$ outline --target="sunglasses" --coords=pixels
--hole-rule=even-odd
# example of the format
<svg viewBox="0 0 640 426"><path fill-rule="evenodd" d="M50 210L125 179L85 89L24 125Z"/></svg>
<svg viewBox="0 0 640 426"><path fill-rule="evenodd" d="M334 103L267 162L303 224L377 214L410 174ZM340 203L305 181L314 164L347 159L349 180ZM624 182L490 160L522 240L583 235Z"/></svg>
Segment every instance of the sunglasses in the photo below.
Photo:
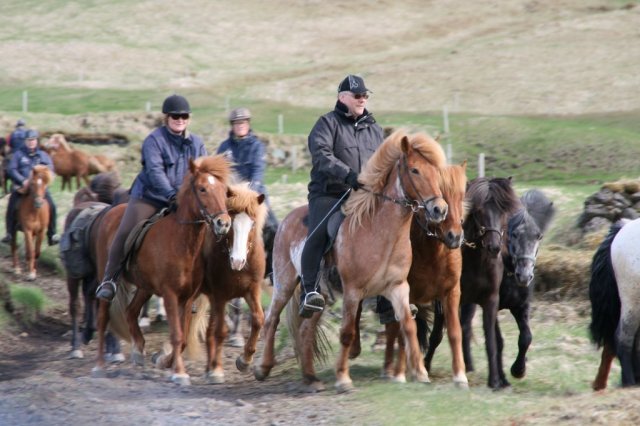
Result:
<svg viewBox="0 0 640 426"><path fill-rule="evenodd" d="M180 119L187 120L190 118L190 114L186 113L182 113L184 114L169 114L170 117L174 120L178 120Z"/></svg>
<svg viewBox="0 0 640 426"><path fill-rule="evenodd" d="M369 98L369 94L366 93L362 94L357 94L351 93L352 97L357 100L364 98L365 100Z"/></svg>

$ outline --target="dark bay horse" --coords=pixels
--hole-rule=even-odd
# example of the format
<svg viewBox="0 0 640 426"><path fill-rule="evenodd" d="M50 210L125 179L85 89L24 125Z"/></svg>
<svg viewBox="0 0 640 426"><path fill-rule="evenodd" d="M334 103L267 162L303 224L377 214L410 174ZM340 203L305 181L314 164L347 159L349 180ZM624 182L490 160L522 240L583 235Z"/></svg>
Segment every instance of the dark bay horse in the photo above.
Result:
<svg viewBox="0 0 640 426"><path fill-rule="evenodd" d="M23 232L25 241L25 255L27 267L27 280L31 281L36 279L36 260L40 257L42 244L50 219L50 208L45 196L48 185L53 181L54 176L50 169L44 165L35 165L30 173L27 193L22 197L17 208L17 221L18 229ZM21 268L19 263L16 238L11 239L11 249L14 271L17 275L21 273Z"/></svg>
<svg viewBox="0 0 640 426"><path fill-rule="evenodd" d="M231 219L226 209L226 198L233 195L227 185L231 167L222 155L197 158L189 161L189 168L177 195L178 209L157 221L146 234L129 267L122 271L120 289L111 305L112 317L111 329L123 337L130 334L132 341L132 359L140 365L144 360L144 338L138 325L138 317L143 304L154 294L163 297L167 313L173 356L173 365L160 365L166 368L173 367L172 381L182 384L189 384L190 380L185 368L182 353L185 343L184 326L190 319L191 303L203 280L204 266L201 254L206 232L214 232L219 236L226 234L231 226ZM97 251L97 260L98 277L103 277L109 248L125 209L126 205L119 205L110 210L105 216L99 230L98 239L101 243ZM108 302L100 301L98 319L99 344L97 364L94 370L94 375L100 375L104 367L104 334L109 318L110 308ZM122 332L122 324L126 318L129 332ZM131 300L130 293L135 293Z"/></svg>
<svg viewBox="0 0 640 426"><path fill-rule="evenodd" d="M442 148L435 140L423 134L408 135L400 130L389 136L368 161L358 179L365 185L363 189L353 193L343 207L346 217L339 229L335 242L325 258L325 269L335 265L341 279L343 296L342 325L340 332L341 349L336 365L336 389L341 393L353 388L348 367L349 351L356 335L356 316L360 303L364 298L382 294L390 300L401 323L402 332L408 347L408 355L411 372L419 382L429 382L428 375L423 365L418 346L415 327L409 304L409 288L407 277L411 263L411 245L409 234L414 213L427 217L431 222L443 221L448 210L439 185L440 173L446 162ZM274 291L265 327L265 345L261 362L253 371L257 380L264 380L274 365L274 340L280 314L288 302L292 307L299 303L298 297L292 297L298 287L301 251L308 232L304 220L308 213L308 206L303 206L292 211L280 224L274 243ZM301 323L293 337L303 372L303 381L312 391L324 387L316 375L313 363L317 326L322 313L315 313L311 318L303 320L297 315L288 315L288 321Z"/></svg>
<svg viewBox="0 0 640 426"><path fill-rule="evenodd" d="M613 360L617 355L622 371L621 379L623 387L640 385L640 309L638 303L640 299L640 253L637 248L640 240L640 219L626 222L614 224L594 255L591 268L591 278L589 289L592 311L590 330L592 339L598 346L603 348L599 369L592 386L594 390L606 390L608 378Z"/></svg>
<svg viewBox="0 0 640 426"><path fill-rule="evenodd" d="M95 330L95 315L96 307L95 293L97 285L96 274L96 260L97 232L106 210L114 201L115 196L120 184L119 178L114 173L103 173L92 179L90 187L98 189L95 193L86 187L79 189L74 198L74 205L65 218L64 229L61 240L59 252L66 274L67 288L69 295L69 311L72 329L70 358L83 358L82 343L86 344L90 341ZM84 305L84 332L81 339L78 314L79 310L79 299L80 289L82 289ZM108 353L119 353L119 346L116 339L107 338Z"/></svg>
<svg viewBox="0 0 640 426"><path fill-rule="evenodd" d="M506 253L506 243L504 236L509 218L521 208L521 204L511 184L511 178L483 178L470 180L467 190L466 199L468 203L469 212L464 224L465 243L462 247L463 265L461 279L461 320L463 335L463 344L464 362L468 372L473 366L472 360L466 356L470 353L470 341L471 331L469 318L473 317L477 304L483 307L483 325L489 368L488 386L495 389L509 385L504 374L500 354L502 350L502 339L497 320L500 286L504 272L504 266L502 253ZM438 344L434 338L430 342L426 357L428 365ZM433 337L439 335L434 329Z"/></svg>
<svg viewBox="0 0 640 426"><path fill-rule="evenodd" d="M224 382L223 359L223 343L228 333L225 317L225 306L231 299L243 297L251 310L251 329L249 337L244 345L244 352L236 359L236 366L241 371L246 371L252 361L260 331L264 322L264 315L261 304L261 287L266 266L262 233L267 213L264 195L257 193L244 186L230 186L234 196L227 198L227 208L232 218L232 228L222 240L216 241L211 235L207 235L202 253L205 264L204 280L200 291L205 297L198 298L199 304L187 336L187 353L198 346L197 336L199 331L206 328L207 358L206 377L210 383L218 384ZM211 315L206 319L207 305L211 305Z"/></svg>
<svg viewBox="0 0 640 426"><path fill-rule="evenodd" d="M464 237L462 225L465 216L466 162L461 165L451 165L442 170L441 185L444 198L448 206L448 214L445 220L438 225L422 224L416 216L411 226L411 242L413 259L408 277L410 289L410 302L417 304L427 304L436 299L444 301L444 313L452 356L453 381L457 386L468 387L462 348L462 334L459 317L460 287L460 278L462 270L462 256L460 248ZM386 344L384 365L383 369L385 376L400 382L405 381L405 365L404 342L399 333L399 322L385 324ZM399 346L395 370L393 366L394 345L397 338Z"/></svg>

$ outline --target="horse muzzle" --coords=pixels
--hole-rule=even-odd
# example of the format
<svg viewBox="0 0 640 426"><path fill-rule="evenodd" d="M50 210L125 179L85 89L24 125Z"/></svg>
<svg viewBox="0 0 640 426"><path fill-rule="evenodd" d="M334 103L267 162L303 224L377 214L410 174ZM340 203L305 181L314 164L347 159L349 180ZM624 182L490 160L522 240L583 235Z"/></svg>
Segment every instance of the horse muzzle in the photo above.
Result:
<svg viewBox="0 0 640 426"><path fill-rule="evenodd" d="M448 231L443 236L442 240L446 247L450 249L455 249L460 248L464 240L464 232L457 234L452 231Z"/></svg>
<svg viewBox="0 0 640 426"><path fill-rule="evenodd" d="M426 213L426 217L429 222L435 224L439 224L445 220L448 212L448 206L446 202L443 198L438 197L423 201L423 205Z"/></svg>
<svg viewBox="0 0 640 426"><path fill-rule="evenodd" d="M39 197L34 199L34 206L36 209L40 209L43 205L44 203L44 199L41 197Z"/></svg>
<svg viewBox="0 0 640 426"><path fill-rule="evenodd" d="M243 259L238 258L230 257L230 265L232 270L236 271L240 271L245 267L247 262L246 259L247 258Z"/></svg>

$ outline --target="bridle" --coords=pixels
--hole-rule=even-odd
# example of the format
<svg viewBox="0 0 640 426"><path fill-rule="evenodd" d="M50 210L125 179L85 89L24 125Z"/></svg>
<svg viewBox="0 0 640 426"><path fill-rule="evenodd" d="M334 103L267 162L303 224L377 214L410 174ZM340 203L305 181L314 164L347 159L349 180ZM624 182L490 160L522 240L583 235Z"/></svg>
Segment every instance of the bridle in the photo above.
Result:
<svg viewBox="0 0 640 426"><path fill-rule="evenodd" d="M470 248L474 249L478 248L478 241L483 249L485 245L483 237L488 233L493 232L497 233L499 236L500 245L502 245L502 239L504 235L504 230L492 227L481 225L480 226L474 218L478 231L475 237L469 239L465 239L463 242L464 245Z"/></svg>
<svg viewBox="0 0 640 426"><path fill-rule="evenodd" d="M365 188L362 189L386 201L390 201L403 207L408 208L414 213L416 213L422 210L428 211L428 204L439 197L435 196L435 195L427 199L422 196L415 183L409 171L408 163L406 154L403 154L402 159L397 162L399 176L402 176L403 172L408 179L414 192L420 199L413 199L409 198L402 182L402 179L399 180L401 189L404 196L403 200L390 197L385 194L371 191Z"/></svg>
<svg viewBox="0 0 640 426"><path fill-rule="evenodd" d="M202 217L202 219L191 221L182 221L178 220L178 223L183 224L199 224L204 223L210 226L214 226L215 220L220 216L224 214L228 214L228 211L226 209L212 214L208 212L196 190L195 185L195 177L192 176L190 182L190 187L192 192L195 197L200 214Z"/></svg>

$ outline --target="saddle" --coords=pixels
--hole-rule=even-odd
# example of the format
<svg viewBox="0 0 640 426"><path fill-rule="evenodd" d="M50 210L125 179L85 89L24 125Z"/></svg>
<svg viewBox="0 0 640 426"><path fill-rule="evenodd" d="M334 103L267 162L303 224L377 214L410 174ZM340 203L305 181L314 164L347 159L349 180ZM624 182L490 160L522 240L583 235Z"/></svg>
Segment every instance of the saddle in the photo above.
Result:
<svg viewBox="0 0 640 426"><path fill-rule="evenodd" d="M134 227L127 238L124 247L124 256L123 267L126 271L130 269L135 255L140 248L145 237L153 224L169 214L169 209L164 208L149 218L140 222L136 225Z"/></svg>
<svg viewBox="0 0 640 426"><path fill-rule="evenodd" d="M90 251L89 246L90 230L98 215L103 212L108 205L104 204L89 207L81 211L61 236L59 256L65 267L68 276L75 279L86 277L95 273L94 265L89 256Z"/></svg>
<svg viewBox="0 0 640 426"><path fill-rule="evenodd" d="M338 232L340 226L346 217L340 209L330 215L327 221L327 228L326 232L327 236L327 242L323 250L323 255L329 252L332 247ZM303 224L309 229L308 216L303 218Z"/></svg>

